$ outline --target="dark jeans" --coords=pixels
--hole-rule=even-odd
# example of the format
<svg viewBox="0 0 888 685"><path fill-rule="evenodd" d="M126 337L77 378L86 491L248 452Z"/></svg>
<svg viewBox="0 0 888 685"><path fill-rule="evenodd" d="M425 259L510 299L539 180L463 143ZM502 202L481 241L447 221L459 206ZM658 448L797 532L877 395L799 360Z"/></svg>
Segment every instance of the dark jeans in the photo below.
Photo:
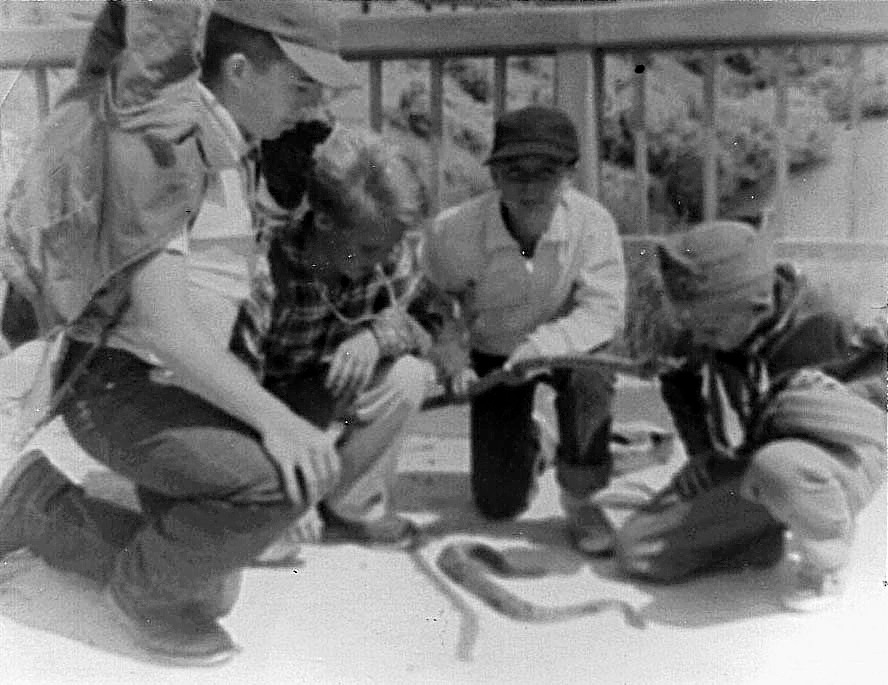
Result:
<svg viewBox="0 0 888 685"><path fill-rule="evenodd" d="M470 406L471 464L471 483L474 500L481 513L488 518L499 519L516 516L526 509L534 492L539 462L539 440L532 418L535 387L541 381L549 384L556 392L555 404L560 438L556 461L556 477L562 488L570 494L581 497L602 488L608 483L613 468L609 445L614 378L612 373L596 369L554 371L548 376L515 386L501 385L473 399ZM472 351L472 360L475 371L482 377L503 365L507 358Z"/></svg>
<svg viewBox="0 0 888 685"><path fill-rule="evenodd" d="M66 485L44 505L42 533L31 548L50 565L108 583L121 604L145 616L183 612L220 616L231 610L236 597L241 571L306 508L285 500L276 470L253 430L183 389L152 380L150 367L127 352L105 348L93 359L87 371L76 380L71 396L61 410L72 436L94 458L135 483L143 514L90 498L78 486ZM73 343L59 375L65 377L86 346Z"/></svg>
<svg viewBox="0 0 888 685"><path fill-rule="evenodd" d="M870 445L855 454L848 450L830 449L810 441L782 438L765 444L751 456L748 465L727 462L711 470L716 486L686 501L669 487L627 520L617 534L617 559L627 573L655 581L671 582L699 572L750 564L765 565L779 561L782 552L784 527L793 531L794 543L811 566L830 572L845 565L853 541L855 518L884 481L884 443L876 437ZM883 430L884 418L861 400L860 410L871 415L873 437Z"/></svg>
<svg viewBox="0 0 888 685"><path fill-rule="evenodd" d="M783 525L761 504L745 498L741 494L744 470L742 465L727 462L712 467L711 475L715 483L714 487L689 499L682 498L674 487L667 487L627 520L617 532L616 556L620 567L630 575L657 582L675 582L698 573L722 569L741 568L746 565L766 566L779 561L783 548Z"/></svg>

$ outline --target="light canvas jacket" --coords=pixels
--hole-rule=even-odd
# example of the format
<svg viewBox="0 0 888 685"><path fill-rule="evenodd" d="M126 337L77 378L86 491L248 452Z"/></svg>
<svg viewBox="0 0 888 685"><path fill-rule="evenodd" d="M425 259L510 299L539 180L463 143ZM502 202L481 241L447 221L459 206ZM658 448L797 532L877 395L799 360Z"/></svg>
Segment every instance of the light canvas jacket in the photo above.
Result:
<svg viewBox="0 0 888 685"><path fill-rule="evenodd" d="M132 2L121 6L108 3L96 21L80 62L76 84L64 94L42 128L8 195L0 231L0 273L32 304L42 333L68 326L88 313L97 321L108 320L127 295L127 268L160 248L192 221L201 202L208 170L237 164L209 134L197 84L206 22L213 3L202 0L182 2Z"/></svg>
<svg viewBox="0 0 888 685"><path fill-rule="evenodd" d="M610 341L623 326L626 281L622 248L614 220L601 204L571 187L565 190L548 229L541 237L532 258L524 258L515 239L508 233L501 216L499 191L491 191L441 213L426 234L422 252L422 265L432 283L460 298L469 327L472 347L484 353L507 356L523 342L532 342L543 356L581 354Z"/></svg>

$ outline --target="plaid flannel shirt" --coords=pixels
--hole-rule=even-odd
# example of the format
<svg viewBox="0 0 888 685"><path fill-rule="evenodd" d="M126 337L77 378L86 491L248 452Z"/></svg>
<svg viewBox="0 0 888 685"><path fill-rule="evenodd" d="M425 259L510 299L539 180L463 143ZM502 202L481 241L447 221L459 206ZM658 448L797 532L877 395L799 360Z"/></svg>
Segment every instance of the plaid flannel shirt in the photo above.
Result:
<svg viewBox="0 0 888 685"><path fill-rule="evenodd" d="M426 328L433 326L427 318L423 323L406 310L416 310L416 297L422 290L423 277L417 272L415 251L407 239L395 247L387 260L366 276L354 280L343 277L332 283L318 279L303 247L307 234L305 224L311 220L311 213L303 215L300 227L293 226L293 213L269 211L259 211L260 233L271 236L269 258L275 291L271 325L263 343L263 360L252 358L244 359L263 376L270 377L298 374L327 361L341 343L362 330L370 330L376 338L383 358L393 358L409 352L425 353L431 346L432 338ZM244 357L245 349L237 352Z"/></svg>

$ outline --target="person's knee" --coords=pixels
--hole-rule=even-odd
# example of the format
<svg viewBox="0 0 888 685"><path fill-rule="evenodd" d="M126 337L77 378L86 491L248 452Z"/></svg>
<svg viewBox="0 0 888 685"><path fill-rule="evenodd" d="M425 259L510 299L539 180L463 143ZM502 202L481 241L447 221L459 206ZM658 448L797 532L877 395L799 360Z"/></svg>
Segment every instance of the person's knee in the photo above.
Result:
<svg viewBox="0 0 888 685"><path fill-rule="evenodd" d="M420 407L426 396L430 377L433 372L428 362L419 359L411 355L404 355L393 362L386 376L386 383L397 396L400 401L415 409Z"/></svg>
<svg viewBox="0 0 888 685"><path fill-rule="evenodd" d="M822 538L843 536L850 525L850 512L846 495L839 480L827 465L832 456L819 446L803 440L785 439L768 443L754 455L741 489L743 496L764 506L774 517L800 533Z"/></svg>
<svg viewBox="0 0 888 685"><path fill-rule="evenodd" d="M500 520L513 518L523 513L529 506L537 491L538 466L530 453L523 454L525 461L521 460L520 455L492 450L483 450L473 449L471 457L471 490L476 507L481 515L490 520Z"/></svg>
<svg viewBox="0 0 888 685"><path fill-rule="evenodd" d="M523 474L516 478L507 478L506 474L502 473L492 478L479 478L479 473L473 473L472 492L476 507L481 515L490 520L502 520L514 518L526 511L536 491L534 474Z"/></svg>
<svg viewBox="0 0 888 685"><path fill-rule="evenodd" d="M512 519L522 514L529 506L530 496L517 493L494 494L475 491L474 496L475 504L480 514L486 519L495 521Z"/></svg>
<svg viewBox="0 0 888 685"><path fill-rule="evenodd" d="M202 464L206 467L185 469L169 480L166 495L226 500L236 504L279 504L284 500L283 485L280 475L258 439L241 431L215 429L201 431L201 440L197 441L189 435L175 435L167 438L164 449L194 464Z"/></svg>
<svg viewBox="0 0 888 685"><path fill-rule="evenodd" d="M742 494L749 499L767 505L771 500L785 501L818 487L822 489L837 484L834 478L823 463L831 457L822 448L810 442L796 439L783 439L771 442L756 451L750 462L749 468L743 480Z"/></svg>

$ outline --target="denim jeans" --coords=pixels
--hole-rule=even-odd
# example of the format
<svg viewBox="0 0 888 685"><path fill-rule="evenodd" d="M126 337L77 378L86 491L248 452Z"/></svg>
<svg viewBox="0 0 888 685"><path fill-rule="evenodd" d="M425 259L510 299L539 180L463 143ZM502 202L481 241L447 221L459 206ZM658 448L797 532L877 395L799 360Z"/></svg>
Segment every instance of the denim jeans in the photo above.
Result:
<svg viewBox="0 0 888 685"><path fill-rule="evenodd" d="M285 499L277 471L254 431L186 390L152 380L151 367L127 352L103 347L75 382L70 398L63 403L62 413L72 435L89 455L136 484L141 513L90 498L77 485L65 485L44 505L42 532L30 547L50 565L107 583L122 605L143 616L196 613L214 617L230 612L237 595L240 571L307 508L303 503L291 503ZM64 379L86 346L73 343L60 372Z"/></svg>
<svg viewBox="0 0 888 685"><path fill-rule="evenodd" d="M539 440L532 417L536 380L516 386L504 385L492 389L473 399L470 406L471 481L474 500L481 513L492 520L513 517L525 510L534 491L539 462ZM608 483L613 468L609 444L614 378L612 373L593 369L567 371L555 371L544 379L556 392L555 406L560 437L556 460L556 477L563 490L577 497L582 497L602 488ZM472 351L473 366L480 377L502 366L506 358Z"/></svg>

